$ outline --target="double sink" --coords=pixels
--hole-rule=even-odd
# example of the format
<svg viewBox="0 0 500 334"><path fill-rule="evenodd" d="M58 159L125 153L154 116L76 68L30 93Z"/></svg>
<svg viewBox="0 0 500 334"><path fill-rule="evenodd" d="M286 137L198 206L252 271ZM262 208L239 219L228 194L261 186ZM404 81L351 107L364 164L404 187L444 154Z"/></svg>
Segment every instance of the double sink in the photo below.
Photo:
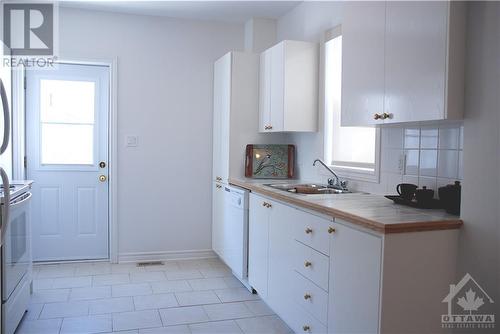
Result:
<svg viewBox="0 0 500 334"><path fill-rule="evenodd" d="M264 185L274 189L280 190L292 193L301 194L314 195L337 194L342 194L351 193L350 191L333 186L328 185L311 183L301 184L291 184L277 183L275 184L264 184Z"/></svg>

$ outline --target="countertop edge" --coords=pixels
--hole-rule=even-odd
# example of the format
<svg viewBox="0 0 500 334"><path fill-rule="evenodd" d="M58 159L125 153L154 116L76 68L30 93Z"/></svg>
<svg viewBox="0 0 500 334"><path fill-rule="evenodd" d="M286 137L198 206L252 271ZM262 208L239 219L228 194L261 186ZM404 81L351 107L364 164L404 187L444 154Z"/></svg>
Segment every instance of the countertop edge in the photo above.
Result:
<svg viewBox="0 0 500 334"><path fill-rule="evenodd" d="M318 204L307 202L303 200L263 189L248 182L236 179L229 179L229 184L240 187L259 194L297 206L317 212L335 218L343 219L349 222L383 234L417 232L443 230L458 229L463 225L463 221L458 218L455 220L438 220L430 222L428 221L384 224L339 210L322 206Z"/></svg>

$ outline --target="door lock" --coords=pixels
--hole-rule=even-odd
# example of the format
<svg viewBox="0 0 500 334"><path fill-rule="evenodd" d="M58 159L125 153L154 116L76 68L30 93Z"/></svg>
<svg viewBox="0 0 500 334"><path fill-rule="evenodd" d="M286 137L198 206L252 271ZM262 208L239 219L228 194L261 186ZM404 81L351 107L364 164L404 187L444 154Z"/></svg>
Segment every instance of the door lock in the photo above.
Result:
<svg viewBox="0 0 500 334"><path fill-rule="evenodd" d="M100 175L99 177L99 181L101 182L105 182L107 179L108 178L104 175Z"/></svg>
<svg viewBox="0 0 500 334"><path fill-rule="evenodd" d="M101 168L105 168L106 167L106 163L103 161L102 160L99 164L100 169Z"/></svg>

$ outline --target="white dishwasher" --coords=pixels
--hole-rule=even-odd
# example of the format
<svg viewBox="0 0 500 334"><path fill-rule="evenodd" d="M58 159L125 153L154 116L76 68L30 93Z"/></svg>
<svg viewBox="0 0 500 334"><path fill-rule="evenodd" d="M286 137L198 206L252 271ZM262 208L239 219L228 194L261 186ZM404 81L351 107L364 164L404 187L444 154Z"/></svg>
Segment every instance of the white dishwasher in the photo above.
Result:
<svg viewBox="0 0 500 334"><path fill-rule="evenodd" d="M233 273L243 284L248 285L248 212L249 192L244 189L231 186L224 186L224 215L221 239L220 256L225 263L230 267Z"/></svg>

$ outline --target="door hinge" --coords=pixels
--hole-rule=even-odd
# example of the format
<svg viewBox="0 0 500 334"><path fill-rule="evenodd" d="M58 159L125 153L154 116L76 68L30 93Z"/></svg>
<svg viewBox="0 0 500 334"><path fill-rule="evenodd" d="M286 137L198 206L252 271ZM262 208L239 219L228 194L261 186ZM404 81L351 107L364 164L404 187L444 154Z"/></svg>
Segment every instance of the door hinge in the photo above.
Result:
<svg viewBox="0 0 500 334"><path fill-rule="evenodd" d="M25 156L23 160L24 168L27 168L27 157Z"/></svg>

